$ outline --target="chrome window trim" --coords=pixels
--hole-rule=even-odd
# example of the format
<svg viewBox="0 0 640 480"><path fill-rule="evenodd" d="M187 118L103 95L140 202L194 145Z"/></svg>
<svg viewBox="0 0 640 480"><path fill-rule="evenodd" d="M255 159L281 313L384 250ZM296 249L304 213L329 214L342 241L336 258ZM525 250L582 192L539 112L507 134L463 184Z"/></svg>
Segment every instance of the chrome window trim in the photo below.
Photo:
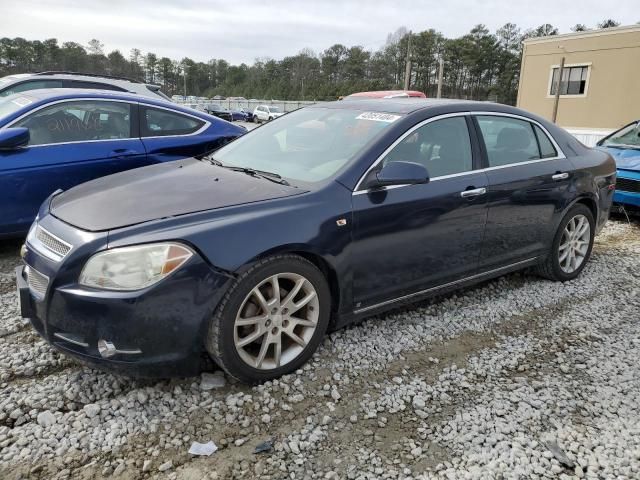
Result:
<svg viewBox="0 0 640 480"><path fill-rule="evenodd" d="M51 143L35 145L28 145L24 148L34 148L45 147L55 145L66 145L104 142L123 141L142 141L143 139L160 138L167 138L186 137L199 134L206 130L211 124L211 122L195 115L177 110L167 107L150 104L143 101L138 101L118 99L100 98L86 98L63 99L44 104L23 114L5 126L0 127L0 130L11 128L15 124L24 118L47 107L61 103L66 103L82 101L98 101L127 103L131 105L136 105L162 109L193 118L200 121L204 122L203 126L198 130L188 134L176 135L137 137L130 137L119 139L105 139L77 141Z"/></svg>
<svg viewBox="0 0 640 480"><path fill-rule="evenodd" d="M170 135L148 136L144 136L140 135L139 139L168 138L183 137L187 137L200 134L210 126L211 122L205 119L199 117L195 115L177 110L167 107L150 104L143 101L137 103L145 107L154 108L164 110L186 116L204 122L203 126L196 131L191 133L179 135Z"/></svg>
<svg viewBox="0 0 640 480"><path fill-rule="evenodd" d="M467 277L432 287L408 294L372 305L354 310L353 314L359 314L385 306L416 297L451 286L479 278L535 261L539 257L533 257L528 259L517 262L501 267L483 272Z"/></svg>
<svg viewBox="0 0 640 480"><path fill-rule="evenodd" d="M505 165L483 168L452 174L430 178L429 183L435 181L464 176L480 172L484 172L517 166L524 165L567 158L562 150L554 138L542 124L535 120L527 117L515 114L500 112L495 112L476 111L472 112L461 112L449 114L445 114L427 119L414 126L401 136L378 157L360 178L352 195L360 195L369 193L371 189L359 190L362 182L369 172L377 166L393 148L395 148L401 141L412 133L417 129L431 122L442 119L460 116L496 116L509 117L529 122L538 126L549 139L558 154L554 157L545 158L507 164ZM380 191L409 186L408 184L402 184L375 190Z"/></svg>

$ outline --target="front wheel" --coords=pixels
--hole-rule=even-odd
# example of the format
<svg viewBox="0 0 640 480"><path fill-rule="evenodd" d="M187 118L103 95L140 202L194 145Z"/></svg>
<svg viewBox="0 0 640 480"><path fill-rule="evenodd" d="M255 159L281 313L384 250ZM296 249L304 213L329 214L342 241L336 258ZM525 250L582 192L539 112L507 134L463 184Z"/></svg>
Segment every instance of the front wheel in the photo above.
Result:
<svg viewBox="0 0 640 480"><path fill-rule="evenodd" d="M326 279L317 267L305 259L294 255L278 255L261 261L239 277L226 294L212 317L209 328L206 347L213 360L229 374L245 383L258 383L295 371L311 357L319 345L326 331L329 322L331 299Z"/></svg>
<svg viewBox="0 0 640 480"><path fill-rule="evenodd" d="M566 281L574 279L581 273L590 257L593 245L595 232L595 222L592 212L585 205L577 204L572 207L562 220L555 235L551 251L545 261L537 267L537 273L546 278L557 281Z"/></svg>

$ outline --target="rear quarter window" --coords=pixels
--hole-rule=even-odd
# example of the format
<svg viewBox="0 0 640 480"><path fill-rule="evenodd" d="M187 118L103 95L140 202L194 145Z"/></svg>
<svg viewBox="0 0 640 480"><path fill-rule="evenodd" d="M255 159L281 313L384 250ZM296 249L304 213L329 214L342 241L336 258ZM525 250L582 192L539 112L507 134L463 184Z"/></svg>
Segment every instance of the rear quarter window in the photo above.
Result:
<svg viewBox="0 0 640 480"><path fill-rule="evenodd" d="M192 134L196 132L205 125L205 121L173 111L149 107L143 107L141 118L141 134L143 137L166 136L175 136Z"/></svg>

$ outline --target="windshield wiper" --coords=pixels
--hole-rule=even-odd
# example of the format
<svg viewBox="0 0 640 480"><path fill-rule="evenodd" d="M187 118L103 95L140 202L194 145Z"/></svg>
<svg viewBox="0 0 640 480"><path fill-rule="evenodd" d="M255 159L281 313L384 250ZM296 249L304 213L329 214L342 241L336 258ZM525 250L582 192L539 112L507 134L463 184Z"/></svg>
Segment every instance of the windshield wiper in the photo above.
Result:
<svg viewBox="0 0 640 480"><path fill-rule="evenodd" d="M290 183L285 180L277 173L260 170L255 169L247 167L242 167L229 165L225 165L220 161L214 158L212 154L202 157L209 161L213 165L224 168L248 174L257 177L261 177L273 182L287 186L290 186Z"/></svg>
<svg viewBox="0 0 640 480"><path fill-rule="evenodd" d="M609 144L605 144L602 146L620 149L640 149L640 145L619 144L614 144L613 143Z"/></svg>
<svg viewBox="0 0 640 480"><path fill-rule="evenodd" d="M284 185L289 186L290 184L277 173L254 169L253 168L233 166L227 165L218 165L231 170L245 173L254 176L264 178L271 181Z"/></svg>

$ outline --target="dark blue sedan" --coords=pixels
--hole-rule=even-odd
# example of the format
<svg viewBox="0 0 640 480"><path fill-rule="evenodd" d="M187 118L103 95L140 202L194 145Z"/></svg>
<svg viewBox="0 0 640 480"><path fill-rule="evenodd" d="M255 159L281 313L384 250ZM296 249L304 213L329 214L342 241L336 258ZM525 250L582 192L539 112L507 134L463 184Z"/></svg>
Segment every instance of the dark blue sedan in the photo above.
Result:
<svg viewBox="0 0 640 480"><path fill-rule="evenodd" d="M28 91L0 99L0 238L26 234L43 200L58 189L66 190L80 183L124 170L204 154L243 134L246 130L201 112L181 107L173 103L132 94L101 91L62 89Z"/></svg>
<svg viewBox="0 0 640 480"><path fill-rule="evenodd" d="M260 382L298 369L314 353L326 331L406 303L528 267L555 281L574 280L588 263L595 235L608 219L615 183L615 163L608 153L586 148L559 127L524 111L495 104L411 99L329 103L298 110L245 135L206 158L182 160L109 176L51 196L42 206L28 236L22 266L16 272L23 316L56 348L95 364L133 374L169 376L197 373L210 358L231 375L245 382Z"/></svg>

